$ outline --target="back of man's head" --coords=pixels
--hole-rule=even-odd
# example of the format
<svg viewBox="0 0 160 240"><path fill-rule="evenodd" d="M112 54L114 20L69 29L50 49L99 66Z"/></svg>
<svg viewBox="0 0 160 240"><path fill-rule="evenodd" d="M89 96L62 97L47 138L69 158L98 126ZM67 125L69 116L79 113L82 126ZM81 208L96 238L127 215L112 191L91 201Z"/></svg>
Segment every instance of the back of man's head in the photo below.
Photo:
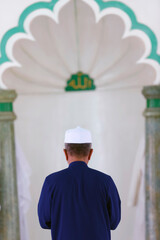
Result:
<svg viewBox="0 0 160 240"><path fill-rule="evenodd" d="M65 143L65 148L70 156L83 157L84 157L88 156L92 145L91 143Z"/></svg>

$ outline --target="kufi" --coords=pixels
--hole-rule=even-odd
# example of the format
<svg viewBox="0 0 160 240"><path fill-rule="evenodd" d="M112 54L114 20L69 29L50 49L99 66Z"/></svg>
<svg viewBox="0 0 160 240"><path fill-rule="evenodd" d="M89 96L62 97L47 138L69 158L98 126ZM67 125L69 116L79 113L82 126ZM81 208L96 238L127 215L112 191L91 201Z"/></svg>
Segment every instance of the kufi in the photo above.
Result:
<svg viewBox="0 0 160 240"><path fill-rule="evenodd" d="M86 129L82 128L78 126L75 128L66 130L65 135L64 143L92 143L92 139L90 131Z"/></svg>

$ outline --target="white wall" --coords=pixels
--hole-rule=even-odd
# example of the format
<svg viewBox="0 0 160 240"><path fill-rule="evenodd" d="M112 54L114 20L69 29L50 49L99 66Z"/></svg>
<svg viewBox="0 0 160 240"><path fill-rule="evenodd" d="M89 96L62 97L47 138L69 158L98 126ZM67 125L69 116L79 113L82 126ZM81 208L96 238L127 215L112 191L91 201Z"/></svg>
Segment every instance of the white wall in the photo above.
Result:
<svg viewBox="0 0 160 240"><path fill-rule="evenodd" d="M51 234L46 230L41 229L38 222L37 211L37 204L42 184L46 175L64 168L68 166L64 156L63 149L64 134L66 129L74 127L78 125L90 129L93 136L93 145L94 151L93 156L89 163L89 166L104 172L112 176L118 188L122 201L122 221L117 230L113 232L113 240L121 239L126 240L132 240L132 235L134 228L134 219L135 213L133 208L127 207L127 200L133 167L137 149L140 138L144 131L144 117L141 115L145 107L145 101L140 90L136 90L132 89L127 91L123 90L119 90L100 92L96 91L90 92L56 94L54 95L30 96L19 96L16 100L14 106L14 110L18 117L15 123L15 132L20 142L25 155L27 158L32 170L31 183L31 193L32 199L31 206L28 213L28 219L30 240L37 239L46 239Z"/></svg>

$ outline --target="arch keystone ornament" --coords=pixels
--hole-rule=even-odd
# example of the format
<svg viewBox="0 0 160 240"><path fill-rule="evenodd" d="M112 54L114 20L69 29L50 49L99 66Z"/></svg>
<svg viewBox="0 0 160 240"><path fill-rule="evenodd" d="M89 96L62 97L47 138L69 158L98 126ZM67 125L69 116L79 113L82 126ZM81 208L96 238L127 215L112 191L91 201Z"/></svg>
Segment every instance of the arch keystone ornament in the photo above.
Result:
<svg viewBox="0 0 160 240"><path fill-rule="evenodd" d="M20 240L19 227L19 218L18 203L16 173L16 160L15 155L14 134L14 128L13 121L17 118L13 111L12 104L17 95L14 90L0 90L0 234L1 240Z"/></svg>
<svg viewBox="0 0 160 240"><path fill-rule="evenodd" d="M142 91L142 93L145 97L147 101L147 106L143 114L146 118L145 125L146 136L145 151L146 160L145 165L145 194L146 192L145 201L145 210L146 214L145 218L146 222L146 240L160 240L160 85L156 86L145 86Z"/></svg>
<svg viewBox="0 0 160 240"><path fill-rule="evenodd" d="M75 91L90 90L94 90L96 88L94 84L93 79L90 78L89 75L85 74L81 73L83 72L79 72L76 74L72 74L70 79L67 81L67 85L65 89L67 91Z"/></svg>

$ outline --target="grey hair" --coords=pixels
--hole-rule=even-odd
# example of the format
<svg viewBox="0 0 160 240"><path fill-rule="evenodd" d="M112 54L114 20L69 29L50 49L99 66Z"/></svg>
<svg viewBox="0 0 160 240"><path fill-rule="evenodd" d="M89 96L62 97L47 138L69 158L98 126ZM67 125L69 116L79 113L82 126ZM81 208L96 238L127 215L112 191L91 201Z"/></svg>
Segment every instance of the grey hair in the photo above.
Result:
<svg viewBox="0 0 160 240"><path fill-rule="evenodd" d="M83 157L88 156L90 149L91 149L92 143L65 143L65 148L71 156Z"/></svg>

